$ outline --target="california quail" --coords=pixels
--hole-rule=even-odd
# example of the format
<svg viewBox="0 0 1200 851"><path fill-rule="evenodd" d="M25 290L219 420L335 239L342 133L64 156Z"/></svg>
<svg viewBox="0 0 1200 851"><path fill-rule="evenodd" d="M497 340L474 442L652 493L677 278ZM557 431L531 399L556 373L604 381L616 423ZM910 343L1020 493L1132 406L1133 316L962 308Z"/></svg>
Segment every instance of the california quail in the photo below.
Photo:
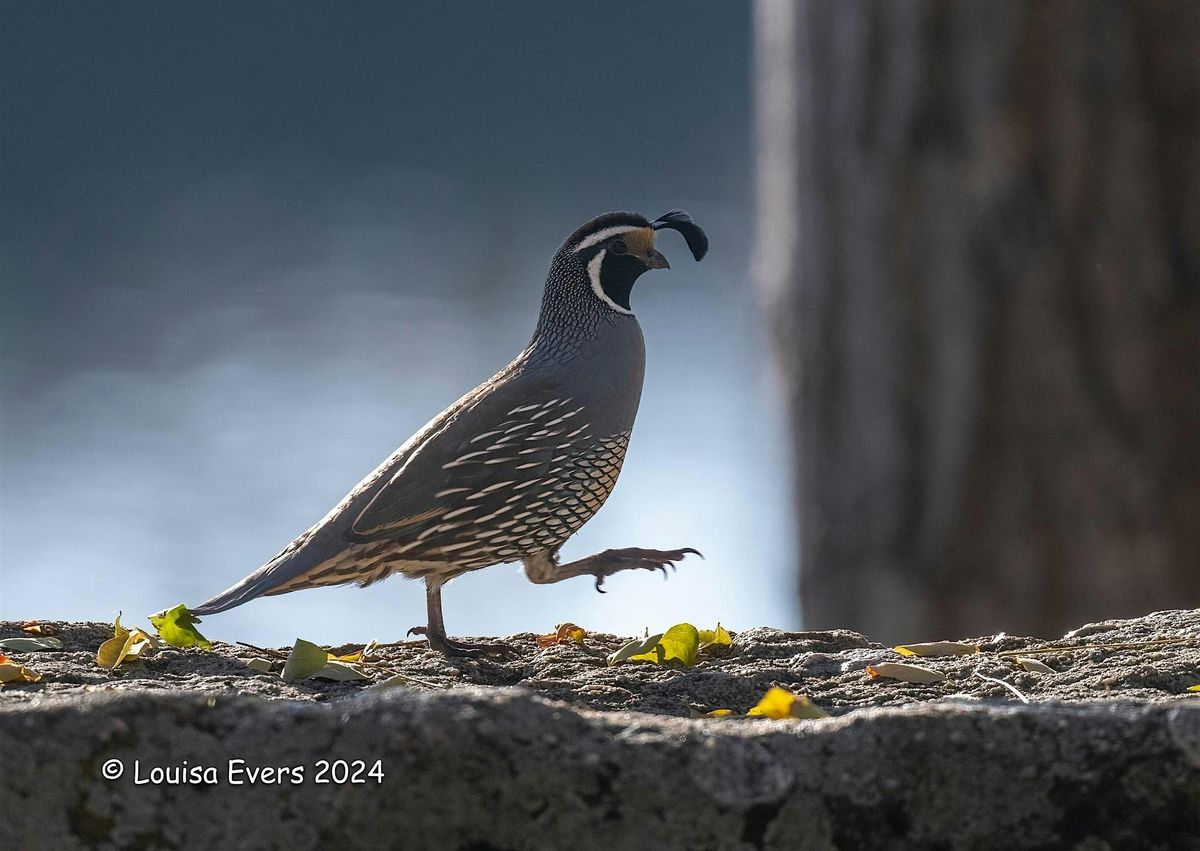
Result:
<svg viewBox="0 0 1200 851"><path fill-rule="evenodd" d="M637 213L606 213L584 224L568 237L551 260L536 330L530 343L503 369L436 416L368 476L319 521L254 573L191 611L201 616L220 612L261 596L352 582L364 587L396 573L425 579L429 627L417 629L433 647L447 654L474 655L496 651L496 645L475 645L448 639L443 623L439 589L454 576L496 564L521 560L530 581L548 584L579 575L593 575L598 590L605 577L624 569L662 569L696 550L615 549L562 565L557 550L600 508L617 481L639 403L644 373L644 340L628 299L636 278L649 269L670 268L665 257L654 247L656 232L667 227L681 233L698 262L708 249L708 237L684 210L674 210L651 222Z"/></svg>

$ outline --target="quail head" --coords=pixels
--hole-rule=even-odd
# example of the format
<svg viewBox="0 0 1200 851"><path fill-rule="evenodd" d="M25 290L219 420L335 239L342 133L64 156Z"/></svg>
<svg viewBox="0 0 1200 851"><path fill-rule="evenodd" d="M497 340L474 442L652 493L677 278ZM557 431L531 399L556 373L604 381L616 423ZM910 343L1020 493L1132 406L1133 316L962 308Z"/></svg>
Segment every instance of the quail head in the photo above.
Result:
<svg viewBox="0 0 1200 851"><path fill-rule="evenodd" d="M664 569L695 549L614 549L564 564L557 557L562 544L596 513L616 485L642 391L645 352L642 332L630 306L631 288L645 271L670 267L655 245L657 233L668 228L681 233L697 262L707 253L708 237L684 210L674 210L651 222L637 213L617 212L600 215L575 230L552 257L534 338L509 364L435 417L391 455L319 521L251 575L192 610L200 616L220 612L259 597L349 582L365 587L394 574L425 580L429 625L415 629L435 649L454 656L505 652L503 645L471 644L446 637L439 591L454 576L496 564L521 561L530 581L547 584L582 575L593 577L598 590L608 575L627 569Z"/></svg>

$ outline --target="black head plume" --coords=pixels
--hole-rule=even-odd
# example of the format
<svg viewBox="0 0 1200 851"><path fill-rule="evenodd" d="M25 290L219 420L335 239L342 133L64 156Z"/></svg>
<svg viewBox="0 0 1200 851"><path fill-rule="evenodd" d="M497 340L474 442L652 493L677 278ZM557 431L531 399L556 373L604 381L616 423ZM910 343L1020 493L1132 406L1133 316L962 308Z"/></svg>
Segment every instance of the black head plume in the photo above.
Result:
<svg viewBox="0 0 1200 851"><path fill-rule="evenodd" d="M696 261L701 261L706 254L709 246L709 241L705 232L701 227L694 223L690 215L682 209L674 209L656 219L651 225L654 230L669 229L675 230L682 234Z"/></svg>

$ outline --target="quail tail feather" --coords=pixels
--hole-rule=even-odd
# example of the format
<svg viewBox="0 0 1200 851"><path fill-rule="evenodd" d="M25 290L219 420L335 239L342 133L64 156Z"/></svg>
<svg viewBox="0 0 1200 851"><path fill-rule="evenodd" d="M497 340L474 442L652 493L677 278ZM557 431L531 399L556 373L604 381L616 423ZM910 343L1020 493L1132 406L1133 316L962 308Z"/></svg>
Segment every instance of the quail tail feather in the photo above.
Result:
<svg viewBox="0 0 1200 851"><path fill-rule="evenodd" d="M315 579L310 583L303 582L302 576L321 563L325 554L303 546L298 548L286 550L237 583L197 606L188 608L192 613L202 616L221 612L241 605L259 597L310 587L318 587L330 584L341 584Z"/></svg>
<svg viewBox="0 0 1200 851"><path fill-rule="evenodd" d="M194 614L203 616L218 613L238 606L251 600L269 593L271 588L277 585L272 574L272 564L267 564L229 588L197 606L188 608Z"/></svg>

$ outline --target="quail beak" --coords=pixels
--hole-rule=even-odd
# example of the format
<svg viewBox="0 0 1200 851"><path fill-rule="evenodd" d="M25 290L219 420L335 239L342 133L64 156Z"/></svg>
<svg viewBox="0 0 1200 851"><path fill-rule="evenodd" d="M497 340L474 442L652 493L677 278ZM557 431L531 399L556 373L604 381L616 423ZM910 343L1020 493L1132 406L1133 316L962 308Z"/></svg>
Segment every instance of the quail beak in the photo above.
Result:
<svg viewBox="0 0 1200 851"><path fill-rule="evenodd" d="M650 248L645 256L644 261L648 268L653 269L670 269L669 264L666 257L654 248Z"/></svg>

